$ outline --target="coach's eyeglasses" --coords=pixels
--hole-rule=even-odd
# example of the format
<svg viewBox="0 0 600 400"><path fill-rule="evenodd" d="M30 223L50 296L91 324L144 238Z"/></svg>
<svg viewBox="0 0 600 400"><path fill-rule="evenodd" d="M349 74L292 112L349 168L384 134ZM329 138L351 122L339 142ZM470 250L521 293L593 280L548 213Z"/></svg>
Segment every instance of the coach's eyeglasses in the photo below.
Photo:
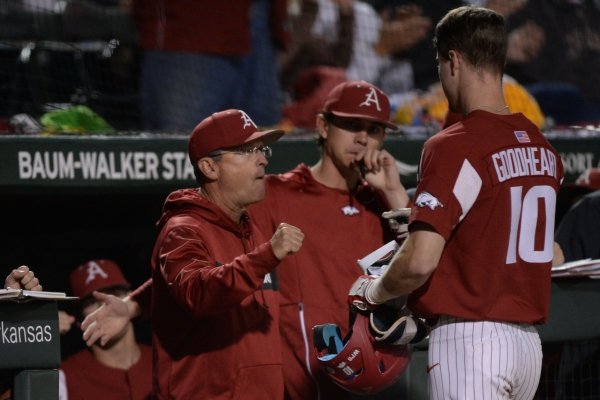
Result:
<svg viewBox="0 0 600 400"><path fill-rule="evenodd" d="M218 150L213 152L208 155L208 157L214 157L222 155L222 154L231 153L248 156L257 155L261 152L265 158L270 158L272 155L272 151L271 147L267 146L254 146L252 147L238 148L230 150Z"/></svg>

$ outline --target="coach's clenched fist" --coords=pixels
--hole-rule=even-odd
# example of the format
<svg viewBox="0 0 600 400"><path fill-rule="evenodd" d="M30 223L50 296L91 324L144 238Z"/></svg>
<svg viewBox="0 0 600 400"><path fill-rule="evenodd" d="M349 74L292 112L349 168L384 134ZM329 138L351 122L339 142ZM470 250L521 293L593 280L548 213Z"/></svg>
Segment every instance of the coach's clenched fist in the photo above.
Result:
<svg viewBox="0 0 600 400"><path fill-rule="evenodd" d="M281 260L287 256L296 253L302 245L304 234L299 228L285 223L281 223L272 237L270 241L273 251L276 257Z"/></svg>

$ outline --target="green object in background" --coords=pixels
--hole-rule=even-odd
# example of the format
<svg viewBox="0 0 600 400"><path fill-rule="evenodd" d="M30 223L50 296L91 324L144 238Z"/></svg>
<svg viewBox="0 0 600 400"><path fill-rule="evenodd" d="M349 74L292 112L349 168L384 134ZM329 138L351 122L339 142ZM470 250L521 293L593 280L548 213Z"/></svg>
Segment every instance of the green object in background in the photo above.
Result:
<svg viewBox="0 0 600 400"><path fill-rule="evenodd" d="M47 112L41 117L40 121L46 134L75 134L98 133L115 133L114 128L109 125L103 118L86 106L78 105L62 110Z"/></svg>

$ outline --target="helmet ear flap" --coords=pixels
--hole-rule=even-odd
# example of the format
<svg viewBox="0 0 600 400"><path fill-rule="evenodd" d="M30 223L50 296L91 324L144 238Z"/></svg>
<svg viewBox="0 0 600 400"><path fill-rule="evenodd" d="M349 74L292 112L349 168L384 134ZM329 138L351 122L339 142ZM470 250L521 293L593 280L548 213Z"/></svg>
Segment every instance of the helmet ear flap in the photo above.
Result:
<svg viewBox="0 0 600 400"><path fill-rule="evenodd" d="M321 325L316 325L313 329L313 343L317 351L318 357L321 361L326 361L336 356L343 348L343 344L339 327L335 324L323 324Z"/></svg>

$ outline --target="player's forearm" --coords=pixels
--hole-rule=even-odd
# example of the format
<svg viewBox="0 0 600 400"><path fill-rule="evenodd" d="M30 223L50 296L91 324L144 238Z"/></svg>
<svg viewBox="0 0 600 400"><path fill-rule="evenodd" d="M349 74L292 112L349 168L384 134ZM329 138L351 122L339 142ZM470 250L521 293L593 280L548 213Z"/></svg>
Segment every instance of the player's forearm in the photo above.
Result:
<svg viewBox="0 0 600 400"><path fill-rule="evenodd" d="M389 190L382 190L385 199L388 204L390 209L401 208L407 207L409 200L408 194L403 186L399 186L401 187Z"/></svg>
<svg viewBox="0 0 600 400"><path fill-rule="evenodd" d="M428 269L426 270L411 266L405 254L399 254L392 262L383 275L377 283L381 288L373 287L373 296L379 296L372 299L379 303L384 302L393 298L407 295L424 284L432 273Z"/></svg>
<svg viewBox="0 0 600 400"><path fill-rule="evenodd" d="M375 281L369 291L370 300L377 304L382 303L390 299L406 295L423 285L429 278L437 266L445 243L442 237L433 232L423 231L416 231L411 234L394 256L381 278Z"/></svg>

